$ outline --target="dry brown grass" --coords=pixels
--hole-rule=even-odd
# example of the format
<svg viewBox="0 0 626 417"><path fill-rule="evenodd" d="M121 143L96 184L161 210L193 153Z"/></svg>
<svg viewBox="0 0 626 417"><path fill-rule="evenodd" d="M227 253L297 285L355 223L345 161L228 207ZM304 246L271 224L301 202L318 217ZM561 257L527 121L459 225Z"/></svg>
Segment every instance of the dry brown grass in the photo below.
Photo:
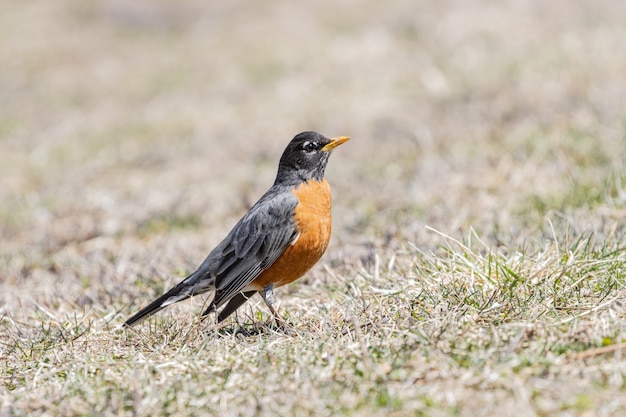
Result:
<svg viewBox="0 0 626 417"><path fill-rule="evenodd" d="M483 1L296 2L205 4L201 2L34 2L7 1L0 5L0 343L1 415L334 415L617 416L626 413L625 315L626 125L626 3L606 1ZM118 330L122 320L192 270L272 181L280 151L294 134L308 129L354 138L333 156L327 173L335 194L335 231L329 252L311 274L276 294L296 336L289 337L263 324L271 319L261 303L251 303L221 330L196 319L204 299L169 308L133 331ZM242 327L257 333L249 336L235 332Z"/></svg>

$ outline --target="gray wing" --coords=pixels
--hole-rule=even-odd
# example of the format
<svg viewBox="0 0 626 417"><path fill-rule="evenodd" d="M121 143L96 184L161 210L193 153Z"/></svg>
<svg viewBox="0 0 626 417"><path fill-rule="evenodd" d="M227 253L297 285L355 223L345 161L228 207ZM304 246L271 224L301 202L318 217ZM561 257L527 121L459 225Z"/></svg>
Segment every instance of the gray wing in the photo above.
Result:
<svg viewBox="0 0 626 417"><path fill-rule="evenodd" d="M130 318L125 322L125 326L133 326L169 305L208 291L215 290L216 294L211 304L213 309L218 308L241 291L265 270L270 267L285 250L297 235L297 231L293 216L294 210L298 203L297 197L289 191L269 190L234 227L224 240L211 252L195 272Z"/></svg>
<svg viewBox="0 0 626 417"><path fill-rule="evenodd" d="M299 200L290 192L283 192L279 194L265 194L235 226L229 234L207 257L197 270L182 282L189 289L183 293L197 294L211 290L216 291L212 304L217 308L241 291L265 270L270 267L289 245L297 234L293 213ZM180 301L175 296L171 300L167 300L165 305Z"/></svg>

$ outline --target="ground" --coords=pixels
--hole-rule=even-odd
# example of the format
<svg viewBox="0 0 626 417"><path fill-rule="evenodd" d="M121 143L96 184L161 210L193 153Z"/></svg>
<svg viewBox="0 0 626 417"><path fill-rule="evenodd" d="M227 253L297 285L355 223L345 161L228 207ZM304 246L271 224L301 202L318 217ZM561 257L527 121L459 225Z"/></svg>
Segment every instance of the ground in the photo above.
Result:
<svg viewBox="0 0 626 417"><path fill-rule="evenodd" d="M626 290L626 173L626 2L484 0L300 2L98 1L7 1L0 4L0 415L242 415L617 416L626 414ZM202 296L169 308L131 330L119 329L125 319L192 271L272 182L280 153L291 137L305 129L353 139L333 153L326 173L334 195L334 232L328 252L310 274L275 293L293 334L277 331L259 297L221 327L196 319L206 301Z"/></svg>

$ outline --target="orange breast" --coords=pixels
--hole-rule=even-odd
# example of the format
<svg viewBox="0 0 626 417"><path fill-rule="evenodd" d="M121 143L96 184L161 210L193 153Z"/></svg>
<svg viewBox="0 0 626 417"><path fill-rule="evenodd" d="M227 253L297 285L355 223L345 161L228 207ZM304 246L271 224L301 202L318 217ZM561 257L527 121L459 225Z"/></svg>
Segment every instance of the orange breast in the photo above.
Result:
<svg viewBox="0 0 626 417"><path fill-rule="evenodd" d="M297 228L300 234L296 241L286 249L282 256L268 269L261 274L251 285L260 290L268 284L273 283L275 287L285 285L301 277L319 260L324 253L328 245L331 233L332 222L331 205L332 205L330 187L325 179L320 182L312 181L302 184L292 192L299 198L299 203L295 210L295 220Z"/></svg>

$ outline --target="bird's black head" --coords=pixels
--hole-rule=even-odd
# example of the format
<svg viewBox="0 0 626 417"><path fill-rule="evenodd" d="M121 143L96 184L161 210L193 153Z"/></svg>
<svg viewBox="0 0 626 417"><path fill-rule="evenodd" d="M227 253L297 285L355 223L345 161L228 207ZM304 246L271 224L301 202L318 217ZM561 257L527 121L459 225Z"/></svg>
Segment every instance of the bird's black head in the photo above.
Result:
<svg viewBox="0 0 626 417"><path fill-rule="evenodd" d="M334 148L350 139L347 137L328 138L316 132L309 131L298 134L294 137L287 146L280 159L277 177L275 183L288 184L296 184L306 181L313 180L320 181L323 179L325 170L329 155Z"/></svg>

